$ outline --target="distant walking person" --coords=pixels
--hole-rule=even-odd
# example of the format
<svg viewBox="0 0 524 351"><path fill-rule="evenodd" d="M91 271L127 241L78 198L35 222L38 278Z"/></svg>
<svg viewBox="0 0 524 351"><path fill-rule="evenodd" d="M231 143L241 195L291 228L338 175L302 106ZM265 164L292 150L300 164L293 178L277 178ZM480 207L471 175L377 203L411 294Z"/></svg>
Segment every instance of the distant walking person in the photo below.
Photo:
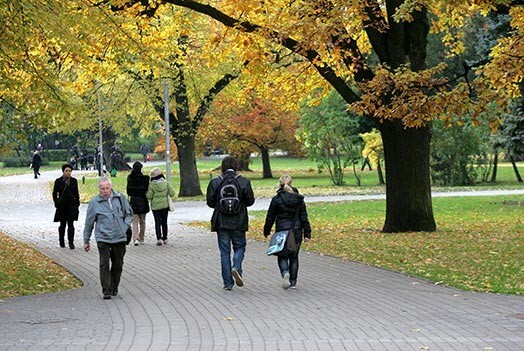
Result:
<svg viewBox="0 0 524 351"><path fill-rule="evenodd" d="M84 231L83 235L84 241L83 247L86 252L90 251L90 239L94 227L95 237L99 253L100 278L104 300L110 299L118 294L118 289L122 273L126 248L126 232L130 227L132 219L132 210L125 196L112 190L112 185L110 179L106 177L101 177L98 182L99 192L90 202L87 210Z"/></svg>
<svg viewBox="0 0 524 351"><path fill-rule="evenodd" d="M132 230L134 245L136 246L144 242L145 228L145 223L146 215L150 210L148 199L146 198L146 194L149 187L149 177L142 174L142 164L137 161L133 164L131 173L127 176L127 183L126 190L129 197L130 195L130 204L133 210Z"/></svg>
<svg viewBox="0 0 524 351"><path fill-rule="evenodd" d="M146 198L151 201L151 209L153 213L155 224L155 229L157 240L157 245L168 244L168 226L167 222L169 209L168 196L173 198L175 194L175 191L171 185L167 183L161 171L157 166L150 171L151 182L146 194Z"/></svg>
<svg viewBox="0 0 524 351"><path fill-rule="evenodd" d="M42 160L40 154L38 150L35 150L33 154L31 164L31 168L33 169L34 175L34 179L38 179L40 175L39 170L40 169Z"/></svg>
<svg viewBox="0 0 524 351"><path fill-rule="evenodd" d="M371 172L372 168L369 157L370 156L366 156L363 163L361 167L361 171L365 171L364 170L367 165L368 167Z"/></svg>
<svg viewBox="0 0 524 351"><path fill-rule="evenodd" d="M275 232L287 230L293 228L295 243L295 250L284 249L283 253L278 256L278 264L282 280L282 289L296 288L297 278L299 266L299 262L298 258L300 246L303 236L305 241L311 239L311 229L303 196L298 194L298 190L292 186L292 178L288 175L284 175L280 177L277 195L272 198L266 217L264 228L264 236L268 237L275 222L276 222Z"/></svg>
<svg viewBox="0 0 524 351"><path fill-rule="evenodd" d="M237 174L238 166L237 160L231 156L227 156L222 161L221 168L222 174L210 181L207 189L206 202L209 207L214 208L213 214L211 220L211 231L217 232L218 246L220 251L221 261L221 270L223 282L225 290L231 290L235 284L240 287L244 285L242 274L243 274L242 263L244 258L246 246L246 236L245 234L248 229L248 214L247 207L251 206L255 201L253 191L249 180ZM231 245L233 248L233 261L231 264Z"/></svg>
<svg viewBox="0 0 524 351"><path fill-rule="evenodd" d="M141 153L143 157L143 161L144 163L147 162L149 152L150 152L148 145L145 143L143 143L140 148L140 153Z"/></svg>
<svg viewBox="0 0 524 351"><path fill-rule="evenodd" d="M68 244L70 249L75 249L74 238L75 233L74 222L78 220L79 213L80 199L77 179L72 176L73 166L67 163L62 165L62 169L63 175L55 180L52 193L55 209L54 222L60 222L60 225L58 229L59 237L59 244L61 248L65 247L65 238L66 224L67 226L67 230Z"/></svg>

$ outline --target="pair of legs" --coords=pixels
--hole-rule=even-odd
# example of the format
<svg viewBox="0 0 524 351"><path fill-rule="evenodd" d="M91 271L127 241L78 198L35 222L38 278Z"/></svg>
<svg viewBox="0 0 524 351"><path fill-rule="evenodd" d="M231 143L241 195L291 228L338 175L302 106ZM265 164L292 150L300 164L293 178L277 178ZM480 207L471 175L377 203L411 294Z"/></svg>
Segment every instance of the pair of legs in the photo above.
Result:
<svg viewBox="0 0 524 351"><path fill-rule="evenodd" d="M141 242L145 241L144 240L145 232L145 222L146 214L133 214L132 225L133 240L137 240Z"/></svg>
<svg viewBox="0 0 524 351"><path fill-rule="evenodd" d="M246 239L245 232L240 230L231 230L221 229L217 231L218 244L221 258L221 270L224 288L233 288L234 282L232 275L232 270L235 269L242 276L242 263L244 258L246 247ZM233 248L233 258L231 263L231 248Z"/></svg>
<svg viewBox="0 0 524 351"><path fill-rule="evenodd" d="M168 215L168 208L157 210L152 210L155 222L155 231L157 239L157 240L161 240L166 241L167 239L168 227L167 223Z"/></svg>
<svg viewBox="0 0 524 351"><path fill-rule="evenodd" d="M70 248L74 250L74 237L75 231L74 224L74 220L60 220L60 225L58 229L59 235L59 243L60 247L65 247L65 236L66 226L67 224L68 243Z"/></svg>
<svg viewBox="0 0 524 351"><path fill-rule="evenodd" d="M277 257L278 261L278 264L282 278L287 273L289 273L289 282L291 286L295 286L297 281L298 272L299 266L298 253L299 255L299 248L295 252L285 255Z"/></svg>
<svg viewBox="0 0 524 351"><path fill-rule="evenodd" d="M98 242L97 245L99 253L99 261L100 279L104 298L118 295L118 288L120 281L123 268L125 252L126 252L126 243L122 242L113 244L101 242Z"/></svg>
<svg viewBox="0 0 524 351"><path fill-rule="evenodd" d="M40 175L39 171L39 167L35 167L37 168L33 168L34 174L34 179L38 179L39 174Z"/></svg>

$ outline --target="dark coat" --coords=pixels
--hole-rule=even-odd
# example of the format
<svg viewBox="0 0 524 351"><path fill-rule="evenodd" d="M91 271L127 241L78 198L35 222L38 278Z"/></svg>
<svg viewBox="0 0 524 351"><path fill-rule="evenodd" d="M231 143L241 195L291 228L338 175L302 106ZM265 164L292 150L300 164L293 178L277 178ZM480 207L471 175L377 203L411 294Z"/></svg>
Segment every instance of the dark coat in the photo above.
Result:
<svg viewBox="0 0 524 351"><path fill-rule="evenodd" d="M275 232L291 229L294 219L296 210L299 209L298 217L294 227L295 237L297 243L302 242L302 237L311 238L311 228L307 212L306 205L304 201L304 197L296 192L292 193L279 189L276 196L272 198L266 217L264 228L264 236L266 237L270 235L274 223L276 222Z"/></svg>
<svg viewBox="0 0 524 351"><path fill-rule="evenodd" d="M32 163L32 168L38 171L41 165L42 160L40 155L39 153L35 153L32 158L31 165Z"/></svg>
<svg viewBox="0 0 524 351"><path fill-rule="evenodd" d="M217 207L219 198L218 194L219 186L223 179L217 177L211 180L207 189L206 202L209 207L214 208L213 214L211 220L211 231L217 231L221 229L248 231L248 214L247 207L253 205L255 201L254 194L249 180L245 177L239 176L237 179L240 189L239 190L239 199L243 206L242 206L239 214L235 216L226 216L219 212ZM235 173L232 171L227 171L221 176L226 176L226 173Z"/></svg>
<svg viewBox="0 0 524 351"><path fill-rule="evenodd" d="M68 186L63 176L55 180L52 195L54 203L56 209L54 218L54 222L67 221L74 221L78 220L80 201L77 178L71 177Z"/></svg>
<svg viewBox="0 0 524 351"><path fill-rule="evenodd" d="M134 170L127 176L127 182L126 191L130 199L130 204L134 214L144 214L150 211L149 203L146 197L147 192L149 187L149 176L145 175L138 171Z"/></svg>

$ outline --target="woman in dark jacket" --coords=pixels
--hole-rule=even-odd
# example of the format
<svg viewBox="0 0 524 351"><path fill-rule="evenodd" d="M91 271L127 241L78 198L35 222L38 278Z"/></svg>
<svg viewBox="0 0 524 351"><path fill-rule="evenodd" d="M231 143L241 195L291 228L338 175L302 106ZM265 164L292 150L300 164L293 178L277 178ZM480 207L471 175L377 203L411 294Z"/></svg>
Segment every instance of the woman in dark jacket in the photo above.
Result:
<svg viewBox="0 0 524 351"><path fill-rule="evenodd" d="M299 265L298 256L302 238L307 242L311 237L311 230L306 207L303 196L298 194L298 190L292 186L292 178L288 175L280 176L278 194L272 198L267 214L264 227L264 237L269 236L274 223L276 222L275 232L288 230L293 227L294 237L296 244L296 250L292 251L285 249L283 253L278 256L278 263L282 279L282 289L296 288L297 278Z"/></svg>
<svg viewBox="0 0 524 351"><path fill-rule="evenodd" d="M137 246L144 241L146 215L150 210L149 203L146 196L149 186L149 176L143 175L141 171L143 166L140 162L136 161L133 165L131 173L127 176L127 186L126 188L128 196L130 196L130 204L133 211L132 229L134 245Z"/></svg>
<svg viewBox="0 0 524 351"><path fill-rule="evenodd" d="M38 179L39 178L38 176L40 175L39 170L40 169L42 160L38 150L35 150L32 159L31 164L31 168L33 168L34 175L34 179Z"/></svg>
<svg viewBox="0 0 524 351"><path fill-rule="evenodd" d="M71 176L73 168L74 167L70 164L65 163L62 167L63 175L55 180L52 195L56 210L54 218L54 222L60 222L60 225L58 229L59 235L59 244L61 248L65 247L65 230L67 225L68 240L69 248L74 250L74 233L75 235L74 221L78 220L80 200L79 199L79 193L77 179Z"/></svg>

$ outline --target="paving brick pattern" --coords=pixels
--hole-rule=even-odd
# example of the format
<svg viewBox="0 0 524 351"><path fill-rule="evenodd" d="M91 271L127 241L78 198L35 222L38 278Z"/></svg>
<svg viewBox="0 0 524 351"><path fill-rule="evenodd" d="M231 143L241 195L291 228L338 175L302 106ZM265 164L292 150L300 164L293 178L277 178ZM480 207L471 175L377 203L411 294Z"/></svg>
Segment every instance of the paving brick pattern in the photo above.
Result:
<svg viewBox="0 0 524 351"><path fill-rule="evenodd" d="M159 247L155 245L152 215L148 215L145 246L128 246L119 296L107 301L102 300L98 272L98 256L96 248L88 254L81 249L81 235L86 206L82 206L77 229L75 250L58 248L57 224L52 222L53 210L49 182L59 175L51 171L35 181L31 175L0 178L0 229L17 239L31 244L79 277L85 284L80 289L58 293L10 298L0 302L0 350L204 350L222 351L267 350L344 350L403 351L410 350L475 351L492 350L524 351L524 319L515 318L524 313L524 297L465 292L441 286L393 272L307 252L301 252L298 290L281 290L276 258L265 256L265 244L249 241L244 265L245 287L223 291L219 269L219 256L215 235L205 230L184 226L183 221L186 215L200 211L197 205L190 204L170 214L170 245Z"/></svg>

